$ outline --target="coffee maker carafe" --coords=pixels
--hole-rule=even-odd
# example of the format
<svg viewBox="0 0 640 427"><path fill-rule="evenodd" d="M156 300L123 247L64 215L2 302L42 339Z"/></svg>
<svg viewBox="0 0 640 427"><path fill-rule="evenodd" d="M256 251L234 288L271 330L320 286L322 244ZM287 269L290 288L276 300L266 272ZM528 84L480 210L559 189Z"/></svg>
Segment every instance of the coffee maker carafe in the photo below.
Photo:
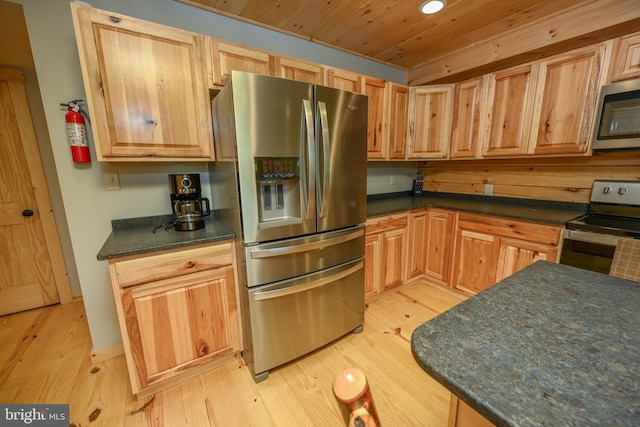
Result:
<svg viewBox="0 0 640 427"><path fill-rule="evenodd" d="M201 193L200 178L199 174L170 174L169 178L171 190L171 198L172 208L176 231L188 231L195 230L205 227L205 222L204 217L208 216L210 212L209 199L201 197Z"/></svg>

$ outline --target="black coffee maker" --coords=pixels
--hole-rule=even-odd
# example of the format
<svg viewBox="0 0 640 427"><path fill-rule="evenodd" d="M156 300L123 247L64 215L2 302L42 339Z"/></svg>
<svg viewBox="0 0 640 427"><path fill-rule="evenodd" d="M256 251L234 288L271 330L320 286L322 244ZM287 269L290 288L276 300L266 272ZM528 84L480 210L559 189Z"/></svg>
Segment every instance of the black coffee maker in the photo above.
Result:
<svg viewBox="0 0 640 427"><path fill-rule="evenodd" d="M205 226L205 222L204 218L210 214L209 199L201 197L201 191L200 178L199 174L170 174L169 179L171 190L171 198L172 208L175 226L175 230L180 231L188 231L200 229Z"/></svg>

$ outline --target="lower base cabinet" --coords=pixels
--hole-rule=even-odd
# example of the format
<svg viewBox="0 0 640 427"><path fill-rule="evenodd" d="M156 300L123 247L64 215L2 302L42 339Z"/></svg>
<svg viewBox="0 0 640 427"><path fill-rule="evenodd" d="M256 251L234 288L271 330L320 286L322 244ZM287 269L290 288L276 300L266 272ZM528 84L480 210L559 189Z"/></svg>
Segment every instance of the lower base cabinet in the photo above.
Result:
<svg viewBox="0 0 640 427"><path fill-rule="evenodd" d="M221 365L238 356L242 350L238 295L233 264L233 242L222 243L149 255L116 259L109 262L109 266L132 389L133 393L140 397L170 386Z"/></svg>
<svg viewBox="0 0 640 427"><path fill-rule="evenodd" d="M451 394L449 417L448 423L448 427L494 427L496 426L480 414L455 395Z"/></svg>
<svg viewBox="0 0 640 427"><path fill-rule="evenodd" d="M471 294L477 293L538 260L557 261L558 249L562 233L562 227L483 215L460 213L456 233L456 247L453 262L453 276L452 287Z"/></svg>
<svg viewBox="0 0 640 427"><path fill-rule="evenodd" d="M365 299L369 299L389 289L402 285L405 281L405 265L407 249L408 230L407 226L409 213L377 217L368 219L366 223L365 254Z"/></svg>
<svg viewBox="0 0 640 427"><path fill-rule="evenodd" d="M407 213L368 218L366 225L365 264L365 299L370 299L389 289L399 286L414 278L423 277L441 285L448 286L472 295L485 289L538 260L557 262L563 227L508 218L430 208L422 208Z"/></svg>

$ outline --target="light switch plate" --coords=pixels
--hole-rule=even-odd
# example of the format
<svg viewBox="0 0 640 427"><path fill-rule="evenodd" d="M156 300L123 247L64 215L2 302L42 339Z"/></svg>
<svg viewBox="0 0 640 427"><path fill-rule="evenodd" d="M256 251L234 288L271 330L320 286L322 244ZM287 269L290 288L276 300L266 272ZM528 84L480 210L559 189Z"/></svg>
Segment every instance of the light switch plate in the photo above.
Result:
<svg viewBox="0 0 640 427"><path fill-rule="evenodd" d="M484 195L490 196L493 195L493 185L491 184L485 184L484 187Z"/></svg>
<svg viewBox="0 0 640 427"><path fill-rule="evenodd" d="M120 189L120 185L118 172L103 172L103 179L106 191L107 190L118 190Z"/></svg>

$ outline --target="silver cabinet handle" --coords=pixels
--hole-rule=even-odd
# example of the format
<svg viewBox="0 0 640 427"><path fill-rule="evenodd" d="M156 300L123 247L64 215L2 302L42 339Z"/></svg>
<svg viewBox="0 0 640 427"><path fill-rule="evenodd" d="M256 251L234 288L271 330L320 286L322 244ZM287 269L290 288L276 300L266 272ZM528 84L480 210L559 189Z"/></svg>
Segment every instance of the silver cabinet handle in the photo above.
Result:
<svg viewBox="0 0 640 427"><path fill-rule="evenodd" d="M566 240L570 240L604 245L609 246L617 246L620 237L613 236L600 234L576 230L565 230L564 237Z"/></svg>
<svg viewBox="0 0 640 427"><path fill-rule="evenodd" d="M361 261L354 266L328 277L296 286L269 291L260 292L256 292L253 297L254 301L262 301L285 296L310 290L341 279L363 268L365 262Z"/></svg>
<svg viewBox="0 0 640 427"><path fill-rule="evenodd" d="M280 247L268 249L256 249L250 251L250 258L255 259L266 258L287 255L321 249L356 239L364 235L364 230L358 230L358 231L330 239L306 244L295 245L287 247Z"/></svg>

